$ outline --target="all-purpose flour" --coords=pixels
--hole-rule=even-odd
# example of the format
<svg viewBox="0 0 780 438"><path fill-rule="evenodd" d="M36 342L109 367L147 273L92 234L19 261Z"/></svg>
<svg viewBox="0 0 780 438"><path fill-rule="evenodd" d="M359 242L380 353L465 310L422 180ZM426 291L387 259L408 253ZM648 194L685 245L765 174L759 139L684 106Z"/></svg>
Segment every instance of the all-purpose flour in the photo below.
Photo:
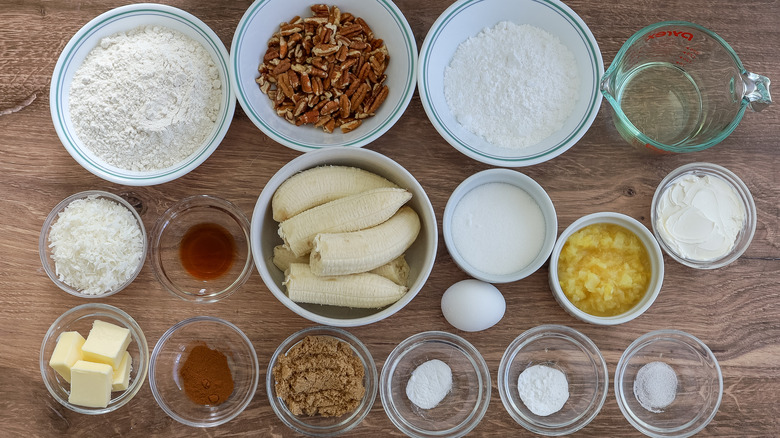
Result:
<svg viewBox="0 0 780 438"><path fill-rule="evenodd" d="M469 131L483 137L493 145L516 150L538 143L560 129L573 110L580 85L577 67L573 53L553 35L535 26L501 22L463 42L457 49L444 75L444 88L446 101L458 122Z"/></svg>
<svg viewBox="0 0 780 438"><path fill-rule="evenodd" d="M201 44L174 30L157 26L143 26L127 32L118 33L105 38L92 50L74 75L70 91L70 112L76 133L87 148L104 161L119 168L135 171L150 171L169 167L183 160L196 151L213 129L219 112L222 93L220 75L211 57Z"/></svg>

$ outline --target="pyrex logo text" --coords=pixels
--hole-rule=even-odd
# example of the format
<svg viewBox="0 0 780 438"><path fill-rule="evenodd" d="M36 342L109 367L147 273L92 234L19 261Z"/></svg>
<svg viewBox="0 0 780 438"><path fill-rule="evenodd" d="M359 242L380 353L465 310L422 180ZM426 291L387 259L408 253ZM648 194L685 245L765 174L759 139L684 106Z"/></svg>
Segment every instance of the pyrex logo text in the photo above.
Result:
<svg viewBox="0 0 780 438"><path fill-rule="evenodd" d="M661 31L648 35L646 41L655 38L669 36L675 36L683 38L691 41L693 36L690 32L674 31Z"/></svg>

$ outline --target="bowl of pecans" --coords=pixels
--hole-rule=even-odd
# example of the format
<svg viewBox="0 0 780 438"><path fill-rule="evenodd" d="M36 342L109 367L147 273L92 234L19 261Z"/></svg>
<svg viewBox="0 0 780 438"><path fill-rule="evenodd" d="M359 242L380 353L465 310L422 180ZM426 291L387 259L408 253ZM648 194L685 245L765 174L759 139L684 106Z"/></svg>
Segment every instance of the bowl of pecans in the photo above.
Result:
<svg viewBox="0 0 780 438"><path fill-rule="evenodd" d="M256 0L248 9L238 24L231 46L230 75L241 106L255 125L272 139L290 148L304 152L330 146L346 146L361 147L376 139L393 126L409 103L416 87L417 47L411 28L402 13L392 2L385 0L348 0L334 6L295 0Z"/></svg>

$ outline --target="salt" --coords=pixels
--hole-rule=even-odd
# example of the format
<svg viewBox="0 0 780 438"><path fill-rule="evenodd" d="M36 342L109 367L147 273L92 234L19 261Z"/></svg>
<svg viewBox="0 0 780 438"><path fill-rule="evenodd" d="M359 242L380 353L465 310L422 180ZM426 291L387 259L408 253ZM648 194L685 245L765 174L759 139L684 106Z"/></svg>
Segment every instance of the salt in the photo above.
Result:
<svg viewBox="0 0 780 438"><path fill-rule="evenodd" d="M678 381L677 376L673 368L664 362L656 361L644 365L638 372L633 387L635 397L642 407L651 412L658 413L663 412L663 409L670 405L675 399Z"/></svg>
<svg viewBox="0 0 780 438"><path fill-rule="evenodd" d="M491 275L504 275L513 273L526 267L535 259L543 247L546 227L544 216L538 203L526 192L520 188L508 183L487 183L470 190L458 203L453 211L451 226L452 238L456 249L466 262L478 270Z"/></svg>

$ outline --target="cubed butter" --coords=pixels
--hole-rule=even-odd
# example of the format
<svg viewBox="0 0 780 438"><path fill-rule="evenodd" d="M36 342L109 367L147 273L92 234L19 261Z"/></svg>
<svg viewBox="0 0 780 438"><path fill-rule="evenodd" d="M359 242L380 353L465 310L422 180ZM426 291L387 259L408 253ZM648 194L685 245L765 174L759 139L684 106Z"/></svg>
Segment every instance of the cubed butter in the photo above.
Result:
<svg viewBox="0 0 780 438"><path fill-rule="evenodd" d="M71 368L71 386L69 398L69 402L73 404L85 407L100 408L105 408L110 403L114 369L108 364L90 362L83 360L79 360Z"/></svg>
<svg viewBox="0 0 780 438"><path fill-rule="evenodd" d="M130 373L132 366L132 358L127 350L123 356L122 360L118 369L114 371L113 378L112 387L112 391L123 391L127 389L129 385L129 381Z"/></svg>
<svg viewBox="0 0 780 438"><path fill-rule="evenodd" d="M68 382L71 382L71 367L78 361L82 359L82 347L85 342L85 338L75 331L61 333L59 337L49 362L50 366Z"/></svg>
<svg viewBox="0 0 780 438"><path fill-rule="evenodd" d="M131 340L130 331L126 328L99 320L95 320L88 336L82 348L83 356L83 360L111 365L114 370L119 369L124 354Z"/></svg>

